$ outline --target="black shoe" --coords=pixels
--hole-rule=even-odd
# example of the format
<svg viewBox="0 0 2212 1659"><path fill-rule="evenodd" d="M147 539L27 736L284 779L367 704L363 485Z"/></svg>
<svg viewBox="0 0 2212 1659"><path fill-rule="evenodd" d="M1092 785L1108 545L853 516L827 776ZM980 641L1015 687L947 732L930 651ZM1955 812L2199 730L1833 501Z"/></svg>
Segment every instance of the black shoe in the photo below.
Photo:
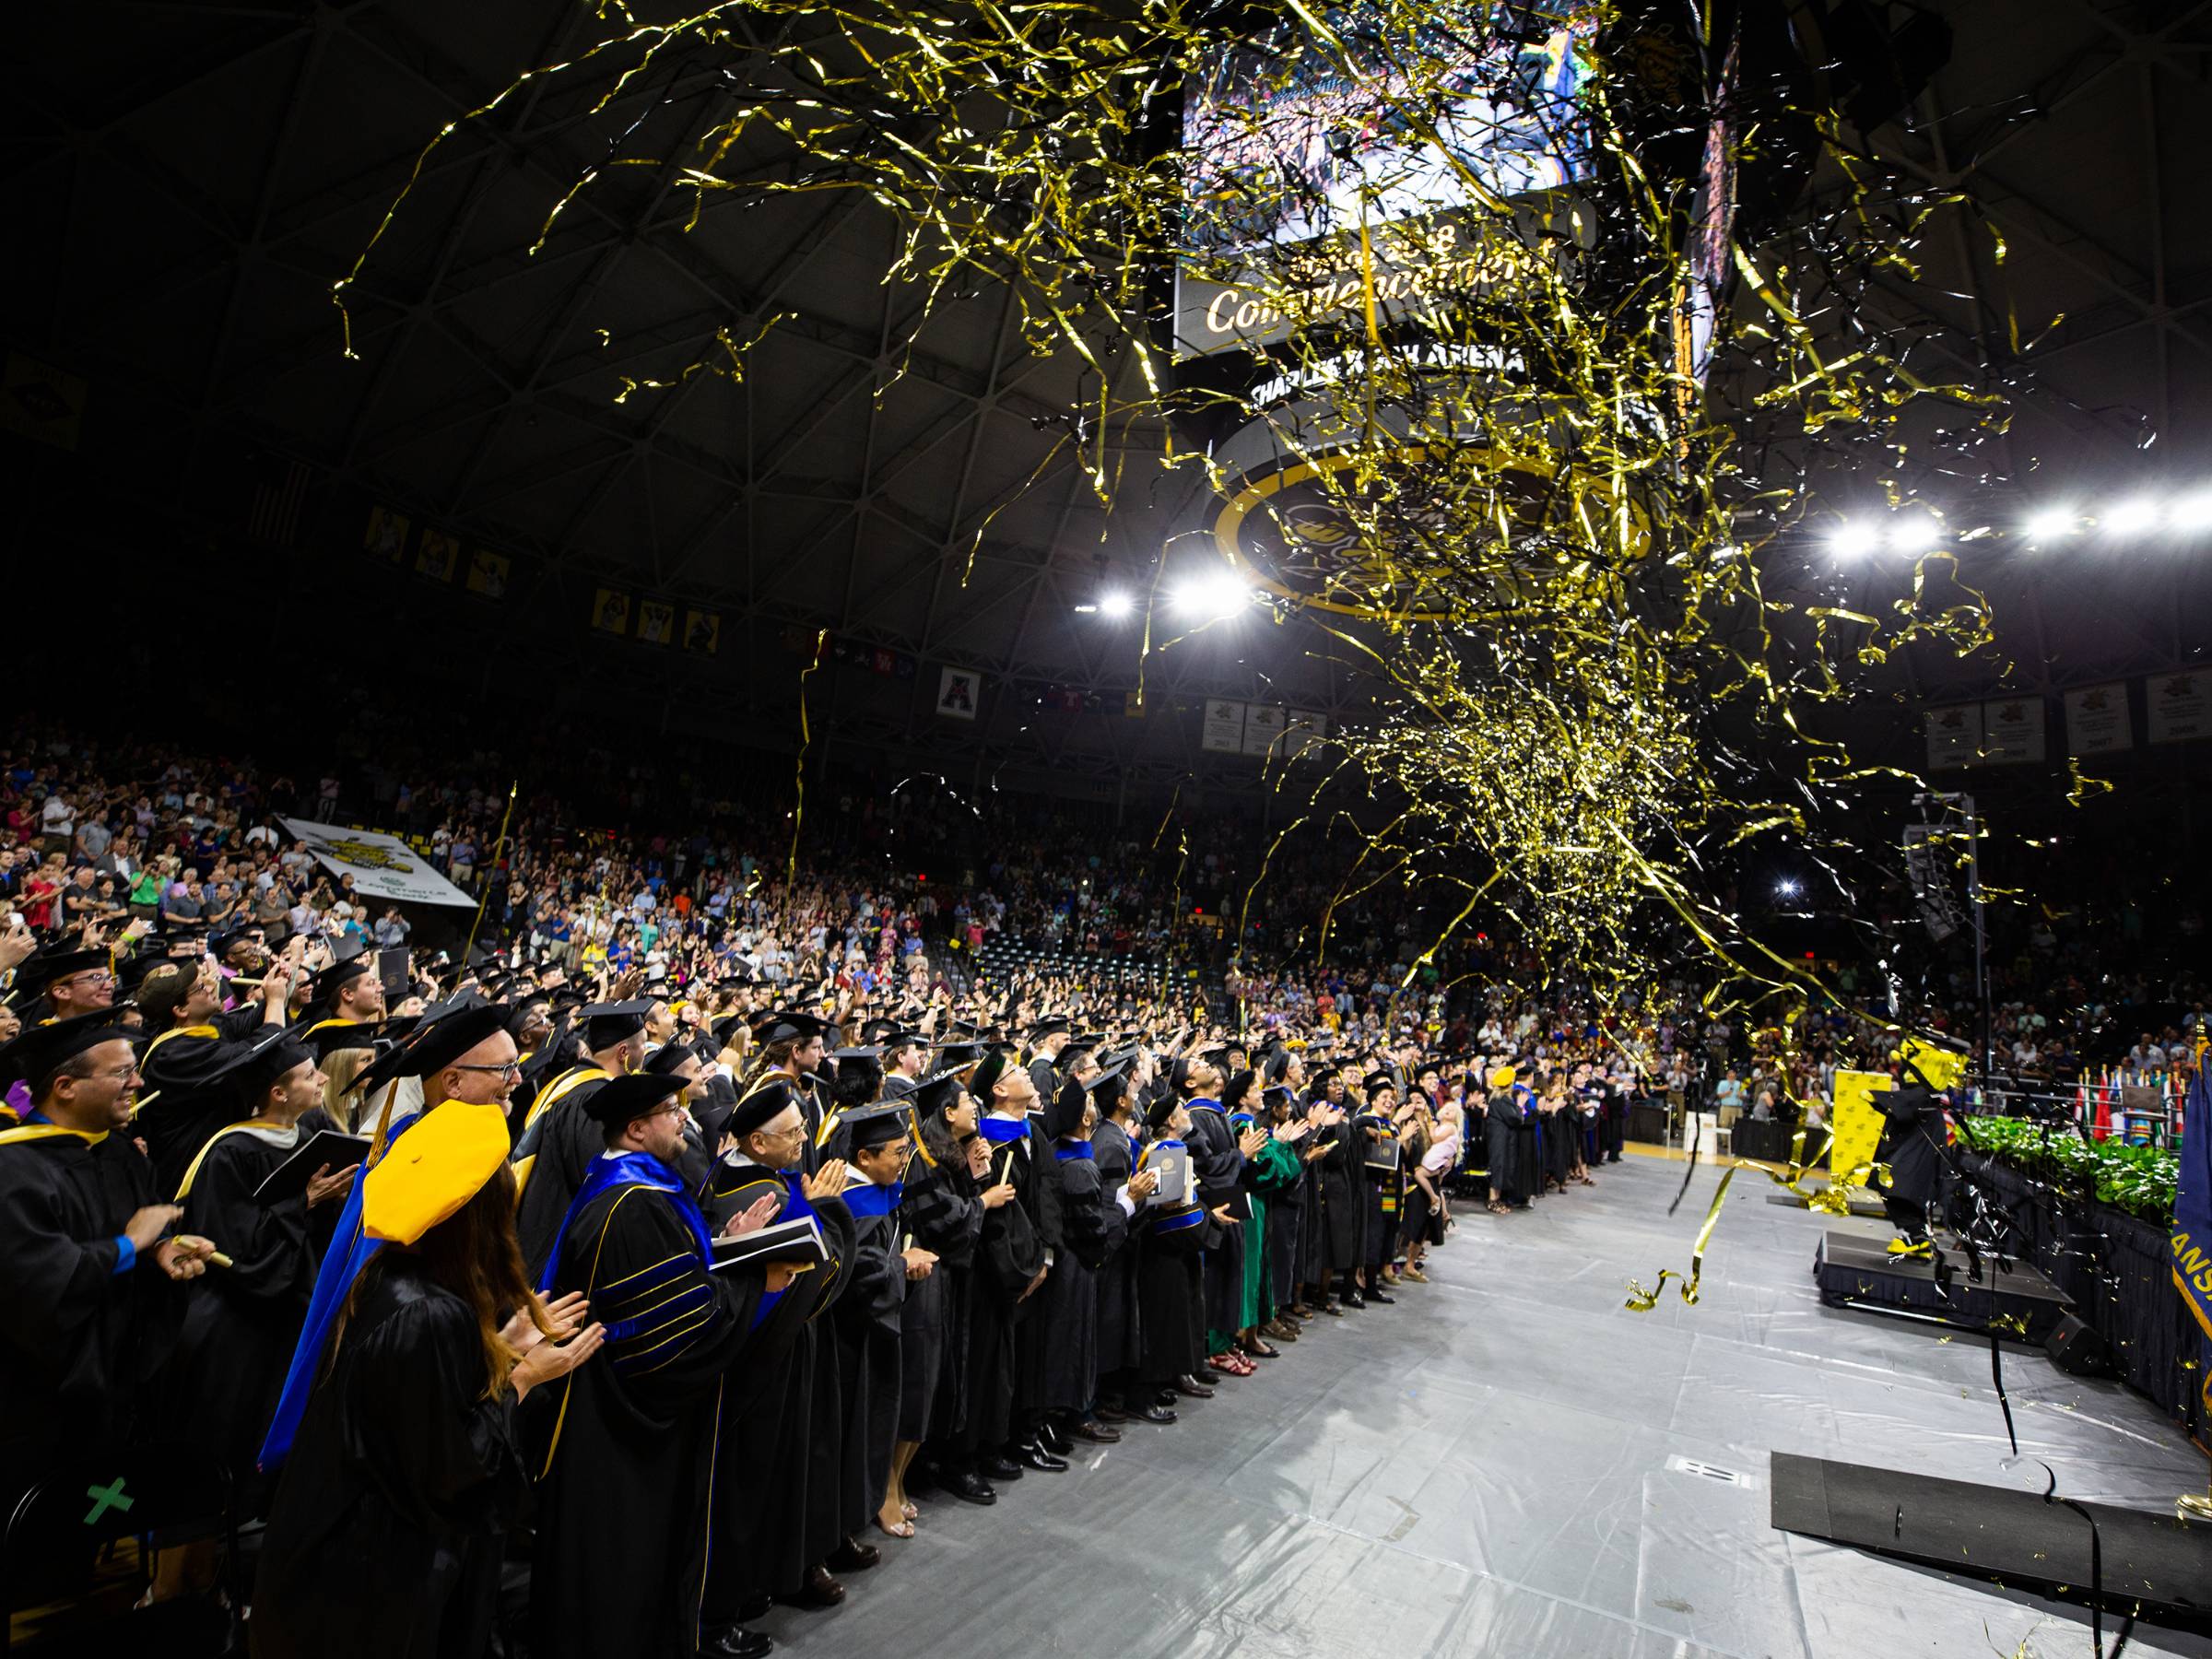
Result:
<svg viewBox="0 0 2212 1659"><path fill-rule="evenodd" d="M1137 1415L1145 1421L1161 1426L1171 1425L1179 1420L1178 1414L1173 1410L1159 1405L1149 1405Z"/></svg>
<svg viewBox="0 0 2212 1659"><path fill-rule="evenodd" d="M1172 1408L1177 1399L1182 1397L1177 1390L1171 1386L1159 1390L1154 1398L1154 1405L1161 1408Z"/></svg>
<svg viewBox="0 0 2212 1659"><path fill-rule="evenodd" d="M1066 1429L1055 1420L1047 1419L1041 1424L1036 1438L1039 1443L1049 1453L1064 1457L1073 1450L1073 1441Z"/></svg>
<svg viewBox="0 0 2212 1659"><path fill-rule="evenodd" d="M1092 1443L1104 1444L1118 1443L1123 1437L1118 1430L1096 1421L1077 1421L1071 1432L1075 1438Z"/></svg>
<svg viewBox="0 0 2212 1659"><path fill-rule="evenodd" d="M737 1611L735 1623L739 1626L751 1625L767 1617L773 1609L776 1603L772 1594L763 1592L751 1600L742 1604Z"/></svg>
<svg viewBox="0 0 2212 1659"><path fill-rule="evenodd" d="M1379 1303L1386 1305L1394 1305L1396 1299L1378 1289L1366 1292L1366 1300L1370 1303Z"/></svg>
<svg viewBox="0 0 2212 1659"><path fill-rule="evenodd" d="M1108 1423L1118 1423L1129 1420L1134 1414L1120 1405L1103 1402L1097 1407L1096 1416L1099 1420Z"/></svg>
<svg viewBox="0 0 2212 1659"><path fill-rule="evenodd" d="M1347 1309L1359 1310L1366 1307L1368 1299L1357 1290L1348 1290L1340 1300L1339 1307Z"/></svg>
<svg viewBox="0 0 2212 1659"><path fill-rule="evenodd" d="M875 1546L858 1541L848 1535L826 1559L826 1565L831 1571L843 1572L865 1571L878 1564L881 1559L880 1550Z"/></svg>
<svg viewBox="0 0 2212 1659"><path fill-rule="evenodd" d="M1214 1397L1216 1389L1193 1375L1186 1374L1177 1378L1171 1385L1172 1393L1186 1398L1205 1399Z"/></svg>
<svg viewBox="0 0 2212 1659"><path fill-rule="evenodd" d="M998 1482L1018 1480L1024 1472L1019 1465L1003 1456L994 1454L980 1460L976 1473L988 1481Z"/></svg>
<svg viewBox="0 0 2212 1659"><path fill-rule="evenodd" d="M997 1494L988 1482L975 1473L964 1472L958 1475L947 1475L939 1480L939 1488L948 1495L966 1502L980 1505L990 1505L995 1502Z"/></svg>
<svg viewBox="0 0 2212 1659"><path fill-rule="evenodd" d="M818 1564L808 1569L798 1591L777 1598L790 1606L812 1608L826 1608L839 1605L846 1596L845 1587L830 1573L826 1567Z"/></svg>
<svg viewBox="0 0 2212 1659"><path fill-rule="evenodd" d="M1047 1450L1041 1441L1031 1441L1019 1448L1016 1459L1026 1468L1041 1472L1063 1472L1070 1466L1066 1461Z"/></svg>
<svg viewBox="0 0 2212 1659"><path fill-rule="evenodd" d="M764 1632L750 1630L733 1625L716 1634L712 1640L701 1643L697 1651L700 1659L761 1659L774 1647L773 1639Z"/></svg>

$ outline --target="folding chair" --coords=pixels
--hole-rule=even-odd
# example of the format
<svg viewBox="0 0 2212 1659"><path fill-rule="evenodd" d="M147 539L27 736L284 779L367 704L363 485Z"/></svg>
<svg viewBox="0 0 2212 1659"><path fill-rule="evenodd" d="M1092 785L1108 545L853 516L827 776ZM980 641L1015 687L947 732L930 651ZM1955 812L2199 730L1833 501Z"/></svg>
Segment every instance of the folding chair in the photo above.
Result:
<svg viewBox="0 0 2212 1659"><path fill-rule="evenodd" d="M144 1571L153 1534L201 1537L218 1531L224 1539L223 1585L234 1608L245 1600L237 1578L238 1541L230 1474L219 1459L204 1450L172 1442L112 1451L67 1454L26 1490L16 1503L0 1544L0 1653L10 1652L12 1630L6 1616L20 1609L78 1600L95 1586L100 1558L109 1547L125 1538L138 1538ZM34 1647L85 1659L158 1653L164 1659L214 1659L230 1650L230 1613L200 1597L187 1597L133 1609L87 1626L69 1618Z"/></svg>

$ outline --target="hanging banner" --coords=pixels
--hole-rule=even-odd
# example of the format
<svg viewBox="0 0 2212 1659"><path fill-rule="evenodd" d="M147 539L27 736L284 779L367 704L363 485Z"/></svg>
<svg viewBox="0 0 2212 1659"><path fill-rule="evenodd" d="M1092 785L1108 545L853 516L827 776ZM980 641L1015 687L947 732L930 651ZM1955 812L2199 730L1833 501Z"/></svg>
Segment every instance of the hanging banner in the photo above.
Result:
<svg viewBox="0 0 2212 1659"><path fill-rule="evenodd" d="M972 722L976 718L980 700L980 673L947 666L942 669L936 712L942 716Z"/></svg>
<svg viewBox="0 0 2212 1659"><path fill-rule="evenodd" d="M646 599L640 602L638 616L638 638L644 642L665 645L674 643L675 606L667 601Z"/></svg>
<svg viewBox="0 0 2212 1659"><path fill-rule="evenodd" d="M1205 705L1201 748L1207 752L1234 754L1242 752L1246 720L1246 705L1239 701L1225 700L1207 700Z"/></svg>
<svg viewBox="0 0 2212 1659"><path fill-rule="evenodd" d="M428 859L396 837L374 831L340 829L333 825L308 820L278 818L288 836L303 841L323 865L335 875L353 877L356 891L364 898L406 903L425 903L474 908L476 901L432 868Z"/></svg>
<svg viewBox="0 0 2212 1659"><path fill-rule="evenodd" d="M595 591L592 619L593 629L618 635L628 634L629 620L629 599L627 594L618 590L601 588Z"/></svg>
<svg viewBox="0 0 2212 1659"><path fill-rule="evenodd" d="M402 562L409 535L410 521L407 516L383 505L371 506L364 536L364 549L372 557L395 564Z"/></svg>
<svg viewBox="0 0 2212 1659"><path fill-rule="evenodd" d="M1925 714L1929 768L1935 770L1970 766L1980 760L1983 745L1983 705L1976 703L1930 711Z"/></svg>
<svg viewBox="0 0 2212 1659"><path fill-rule="evenodd" d="M1320 713L1293 710L1287 712L1282 752L1287 756L1294 758L1301 754L1315 740L1326 735L1327 717Z"/></svg>
<svg viewBox="0 0 2212 1659"><path fill-rule="evenodd" d="M688 608L685 614L684 650L712 655L718 652L720 616L715 613Z"/></svg>
<svg viewBox="0 0 2212 1659"><path fill-rule="evenodd" d="M2119 681L2073 689L2064 695L2069 753L2077 756L2126 750L2132 747L2132 724L2125 684Z"/></svg>
<svg viewBox="0 0 2212 1659"><path fill-rule="evenodd" d="M1242 752L1248 755L1274 758L1280 754L1280 743L1285 730L1285 712L1281 708L1261 705L1248 705L1246 710Z"/></svg>
<svg viewBox="0 0 2212 1659"><path fill-rule="evenodd" d="M471 553L465 582L468 592L484 597L497 599L504 597L512 563L508 557L488 549L477 548Z"/></svg>
<svg viewBox="0 0 2212 1659"><path fill-rule="evenodd" d="M440 582L450 582L453 577L462 547L458 536L426 528L419 541L414 568L417 574Z"/></svg>
<svg viewBox="0 0 2212 1659"><path fill-rule="evenodd" d="M2202 672L2184 672L2151 678L2146 682L2147 726L2147 742L2154 744L2183 742L2212 735L2212 676Z"/></svg>
<svg viewBox="0 0 2212 1659"><path fill-rule="evenodd" d="M1991 764L2041 763L2045 758L2044 705L2040 696L2027 696L1983 704L1983 760Z"/></svg>

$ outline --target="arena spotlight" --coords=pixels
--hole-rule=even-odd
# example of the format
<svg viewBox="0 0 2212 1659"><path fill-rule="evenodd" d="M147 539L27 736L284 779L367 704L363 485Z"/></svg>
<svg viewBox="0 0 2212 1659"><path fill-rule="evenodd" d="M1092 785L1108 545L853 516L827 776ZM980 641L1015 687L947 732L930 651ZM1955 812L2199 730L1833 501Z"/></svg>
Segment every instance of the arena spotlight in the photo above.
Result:
<svg viewBox="0 0 2212 1659"><path fill-rule="evenodd" d="M1252 593L1245 583L1225 570L1192 579L1178 589L1174 596L1175 610L1185 618L1194 620L1217 620L1235 614L1247 605Z"/></svg>
<svg viewBox="0 0 2212 1659"><path fill-rule="evenodd" d="M2198 533L2212 528L2212 488L2197 489L2177 497L2169 508L2167 518L2170 526L2184 533Z"/></svg>
<svg viewBox="0 0 2212 1659"><path fill-rule="evenodd" d="M2100 528L2109 535L2139 535L2156 528L2163 515L2159 503L2149 497L2138 497L2118 503L2105 512L2100 520Z"/></svg>
<svg viewBox="0 0 2212 1659"><path fill-rule="evenodd" d="M1890 527L1886 539L1890 549L1901 555L1913 556L1924 554L1939 548L1947 539L1947 532L1939 520L1925 512L1913 512L1900 516Z"/></svg>
<svg viewBox="0 0 2212 1659"><path fill-rule="evenodd" d="M1127 594L1120 591L1112 591L1101 595L1096 606L1098 613L1111 619L1118 619L1127 616L1133 608L1133 601Z"/></svg>
<svg viewBox="0 0 2212 1659"><path fill-rule="evenodd" d="M2079 527L2079 514L2073 508L2045 508L2031 515L2023 525L2023 534L2029 540L2040 544L2053 542L2073 535Z"/></svg>
<svg viewBox="0 0 2212 1659"><path fill-rule="evenodd" d="M1830 530L1827 537L1830 547L1839 558L1854 559L1869 556L1878 550L1884 539L1880 525L1866 522L1846 520Z"/></svg>
<svg viewBox="0 0 2212 1659"><path fill-rule="evenodd" d="M1779 899L1789 900L1797 898L1802 890L1800 883L1794 877L1783 877L1776 884L1776 894Z"/></svg>

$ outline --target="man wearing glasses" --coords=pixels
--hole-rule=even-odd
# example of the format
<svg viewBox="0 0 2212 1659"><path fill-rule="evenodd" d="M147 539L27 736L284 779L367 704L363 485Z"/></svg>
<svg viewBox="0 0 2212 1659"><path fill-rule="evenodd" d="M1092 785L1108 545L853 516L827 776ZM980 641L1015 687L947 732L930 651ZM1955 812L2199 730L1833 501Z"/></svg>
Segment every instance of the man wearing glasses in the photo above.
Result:
<svg viewBox="0 0 2212 1659"><path fill-rule="evenodd" d="M22 1126L0 1133L0 1259L9 1264L5 1290L0 1292L0 1504L9 1505L57 1455L125 1441L140 1424L143 1383L157 1371L176 1339L185 1300L175 1284L204 1273L211 1243L167 1236L182 1213L176 1206L156 1202L152 1168L125 1134L140 1079L127 1031L97 1014L25 1029L0 1053L0 1077L26 1082L33 1107Z"/></svg>
<svg viewBox="0 0 2212 1659"><path fill-rule="evenodd" d="M43 1006L35 1005L28 1013L29 1024L50 1023L109 1010L114 1000L115 980L106 948L42 952L27 962L18 974L19 987L26 994L43 993Z"/></svg>

